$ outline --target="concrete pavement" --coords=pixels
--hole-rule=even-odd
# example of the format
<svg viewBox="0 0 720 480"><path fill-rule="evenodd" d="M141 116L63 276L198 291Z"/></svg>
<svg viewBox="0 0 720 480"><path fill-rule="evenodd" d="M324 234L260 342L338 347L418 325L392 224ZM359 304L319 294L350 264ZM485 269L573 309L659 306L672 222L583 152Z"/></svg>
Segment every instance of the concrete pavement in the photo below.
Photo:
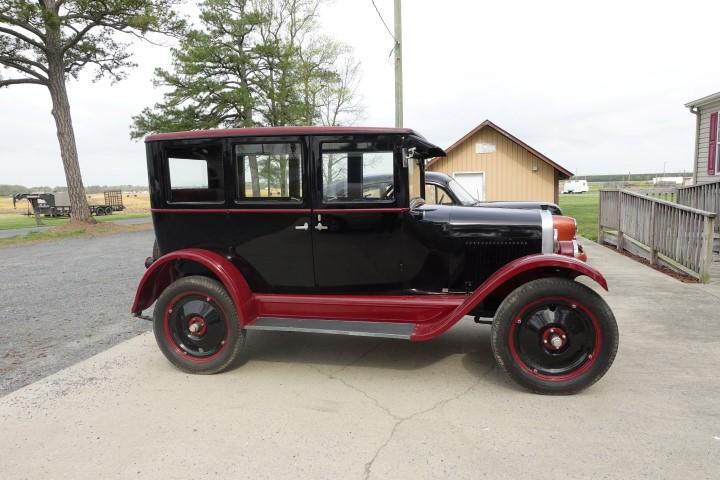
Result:
<svg viewBox="0 0 720 480"><path fill-rule="evenodd" d="M720 473L720 328L720 298L702 286L685 284L589 242L586 246L592 262L607 276L611 290L606 296L617 317L621 334L620 349L615 364L601 381L581 394L568 397L537 396L519 389L495 367L489 344L489 327L465 321L439 339L425 343L291 333L249 332L244 364L226 374L194 377L177 371L161 355L148 332L0 399L0 478L32 478L305 478L352 479L375 478L594 478L711 479ZM118 317L117 322L132 322L129 317Z"/></svg>

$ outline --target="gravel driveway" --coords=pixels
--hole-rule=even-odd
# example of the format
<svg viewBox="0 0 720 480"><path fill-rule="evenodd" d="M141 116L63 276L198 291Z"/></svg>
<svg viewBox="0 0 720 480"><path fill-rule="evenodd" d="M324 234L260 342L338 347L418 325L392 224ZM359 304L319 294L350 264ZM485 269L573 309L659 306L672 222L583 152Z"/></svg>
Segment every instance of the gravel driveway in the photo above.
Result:
<svg viewBox="0 0 720 480"><path fill-rule="evenodd" d="M129 311L137 284L144 270L143 261L151 252L154 235L152 230L91 238L80 238L28 246L0 249L0 373L0 396L4 395L150 329L150 322L133 318Z"/></svg>

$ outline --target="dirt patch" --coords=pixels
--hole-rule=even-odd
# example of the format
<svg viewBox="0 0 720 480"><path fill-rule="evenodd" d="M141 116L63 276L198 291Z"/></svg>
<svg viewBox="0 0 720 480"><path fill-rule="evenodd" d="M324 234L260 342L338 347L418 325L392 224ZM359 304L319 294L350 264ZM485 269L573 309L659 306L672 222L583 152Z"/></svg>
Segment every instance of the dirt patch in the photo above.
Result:
<svg viewBox="0 0 720 480"><path fill-rule="evenodd" d="M604 244L605 247L632 259L647 266L676 279L684 283L699 283L699 280L694 277L681 273L661 265L651 265L649 261L643 257L631 253L625 250L619 252L614 246L610 245Z"/></svg>

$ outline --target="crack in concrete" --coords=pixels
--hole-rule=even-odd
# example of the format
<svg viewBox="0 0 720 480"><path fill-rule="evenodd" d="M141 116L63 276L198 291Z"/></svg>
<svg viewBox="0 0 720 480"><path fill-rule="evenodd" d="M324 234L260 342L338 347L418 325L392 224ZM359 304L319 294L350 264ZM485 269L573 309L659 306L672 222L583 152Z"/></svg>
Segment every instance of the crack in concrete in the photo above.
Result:
<svg viewBox="0 0 720 480"><path fill-rule="evenodd" d="M333 375L341 372L352 366L354 366L384 343L385 342L379 341L371 346L368 350L361 354L354 360L333 372L332 373Z"/></svg>
<svg viewBox="0 0 720 480"><path fill-rule="evenodd" d="M384 450L394 437L400 425L419 416L430 412L462 397L474 389L485 378L496 368L494 364L484 373L477 378L477 380L470 385L464 390L453 396L440 400L430 407L426 409L416 412L406 417L398 417L393 414L391 414L396 421L387 439L375 452L372 458L365 464L364 475L364 480L368 480L372 472L372 468L380 453ZM381 406L386 412L386 408Z"/></svg>
<svg viewBox="0 0 720 480"><path fill-rule="evenodd" d="M385 407L379 400L360 388L350 383L337 375L348 368L356 364L380 346L384 342L378 342L366 351L361 354L354 360L334 372L324 372L316 367L311 365L312 368L320 374L330 379L338 382L360 394L372 402L376 407L384 412L390 417L395 420L393 427L384 443L377 448L372 458L365 464L364 473L364 480L368 480L372 472L372 468L380 453L384 450L394 437L398 429L402 424L419 416L430 412L462 397L470 392L478 385L490 374L494 371L496 365L494 364L465 389L454 395L438 401L430 407L405 417L401 417L391 412L389 408Z"/></svg>

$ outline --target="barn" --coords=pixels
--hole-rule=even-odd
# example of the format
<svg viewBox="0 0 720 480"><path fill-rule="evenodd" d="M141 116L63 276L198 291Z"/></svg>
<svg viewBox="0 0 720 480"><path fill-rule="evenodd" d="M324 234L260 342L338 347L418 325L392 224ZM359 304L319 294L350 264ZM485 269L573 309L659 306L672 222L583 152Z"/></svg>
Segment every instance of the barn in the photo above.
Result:
<svg viewBox="0 0 720 480"><path fill-rule="evenodd" d="M447 156L432 159L426 166L427 170L441 172L453 177L469 192L479 200L486 201L545 201L557 203L559 198L559 181L570 178L572 173L489 120L487 119L446 149Z"/></svg>

